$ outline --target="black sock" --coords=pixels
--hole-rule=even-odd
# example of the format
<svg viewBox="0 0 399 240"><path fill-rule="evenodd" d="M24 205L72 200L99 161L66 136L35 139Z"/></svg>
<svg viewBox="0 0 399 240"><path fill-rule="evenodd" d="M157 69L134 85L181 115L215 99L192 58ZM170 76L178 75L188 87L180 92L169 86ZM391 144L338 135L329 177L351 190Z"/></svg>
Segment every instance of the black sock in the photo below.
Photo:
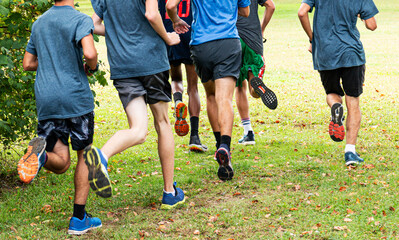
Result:
<svg viewBox="0 0 399 240"><path fill-rule="evenodd" d="M74 204L73 217L75 217L81 220L83 220L85 215L85 205Z"/></svg>
<svg viewBox="0 0 399 240"><path fill-rule="evenodd" d="M220 145L220 143L221 133L219 132L213 132L215 137L216 143L216 148L218 149Z"/></svg>
<svg viewBox="0 0 399 240"><path fill-rule="evenodd" d="M190 117L191 132L191 136L195 136L198 135L199 119L199 117L192 116L194 117Z"/></svg>
<svg viewBox="0 0 399 240"><path fill-rule="evenodd" d="M227 150L230 151L231 137L227 135L222 135L221 137L221 141L220 145L224 145L225 148L227 145Z"/></svg>
<svg viewBox="0 0 399 240"><path fill-rule="evenodd" d="M177 92L173 93L174 102L176 103L178 101L182 101L182 93L180 92Z"/></svg>

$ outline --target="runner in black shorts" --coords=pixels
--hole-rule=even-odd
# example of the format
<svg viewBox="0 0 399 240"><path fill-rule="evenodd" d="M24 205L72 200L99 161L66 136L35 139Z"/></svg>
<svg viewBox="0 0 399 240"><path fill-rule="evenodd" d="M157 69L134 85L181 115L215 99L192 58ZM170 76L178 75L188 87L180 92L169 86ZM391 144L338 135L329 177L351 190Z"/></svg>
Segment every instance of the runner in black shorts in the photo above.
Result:
<svg viewBox="0 0 399 240"><path fill-rule="evenodd" d="M329 134L332 140L339 142L344 140L345 134L345 130L343 125L344 117L344 110L342 97L345 96L345 100L348 113L346 121L347 134L345 152L344 157L346 165L355 165L363 163L365 161L357 154L355 146L361 121L361 113L359 103L359 98L363 91L363 87L366 58L359 32L356 26L357 18L360 18L365 24L366 28L373 31L377 28L376 21L374 17L378 12L373 0L362 0L354 1L349 4L339 1L303 0L298 13L299 18L303 28L309 38L310 44L309 50L313 56L314 69L319 71L324 88L327 95L326 99L328 104L331 108L331 121L329 125ZM310 23L308 15L314 8L315 10L313 21L313 31Z"/></svg>
<svg viewBox="0 0 399 240"><path fill-rule="evenodd" d="M188 108L190 116L191 133L190 136L189 147L190 151L199 152L203 152L209 149L201 143L198 131L199 127L199 117L201 106L198 90L198 77L195 71L195 67L190 56L191 55L189 45L191 38L191 30L185 33L180 35L181 42L177 45L168 47L168 56L171 69L170 68L172 91L175 104L175 131L179 136L183 136L187 134L189 130L189 126L186 120L187 112L187 108L183 101L183 91L184 93L183 79L181 65L185 65L187 81L187 92L189 97ZM178 7L179 9L179 16L190 25L192 21L192 13L190 1L181 1ZM165 0L158 0L159 7L165 28L168 32L174 32L173 24L166 12L165 6L166 2Z"/></svg>

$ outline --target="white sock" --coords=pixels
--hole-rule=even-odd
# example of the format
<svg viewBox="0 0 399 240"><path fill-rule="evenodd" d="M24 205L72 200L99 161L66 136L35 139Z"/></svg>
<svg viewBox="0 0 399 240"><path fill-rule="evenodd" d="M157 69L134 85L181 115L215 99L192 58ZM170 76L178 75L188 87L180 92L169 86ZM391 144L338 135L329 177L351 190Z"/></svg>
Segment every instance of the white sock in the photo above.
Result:
<svg viewBox="0 0 399 240"><path fill-rule="evenodd" d="M249 131L253 131L252 129L251 122L249 118L245 119L243 119L241 120L243 125L244 131L244 135L247 135Z"/></svg>
<svg viewBox="0 0 399 240"><path fill-rule="evenodd" d="M351 152L356 153L355 145L350 144L346 144L345 150L345 154L347 152Z"/></svg>
<svg viewBox="0 0 399 240"><path fill-rule="evenodd" d="M176 196L176 192L175 191L173 192L168 192L163 189L163 192L167 194L173 194L171 195Z"/></svg>

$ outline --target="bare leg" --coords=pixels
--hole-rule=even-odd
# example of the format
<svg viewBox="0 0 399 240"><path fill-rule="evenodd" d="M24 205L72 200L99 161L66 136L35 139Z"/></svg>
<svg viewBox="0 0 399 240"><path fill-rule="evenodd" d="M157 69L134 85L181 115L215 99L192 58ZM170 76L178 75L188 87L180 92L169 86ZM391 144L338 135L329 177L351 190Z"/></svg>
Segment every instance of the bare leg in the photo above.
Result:
<svg viewBox="0 0 399 240"><path fill-rule="evenodd" d="M221 136L226 135L231 137L234 117L232 102L233 95L236 82L233 77L223 77L225 78L215 79L215 95L216 103L218 107L218 121L220 128Z"/></svg>
<svg viewBox="0 0 399 240"><path fill-rule="evenodd" d="M342 97L340 95L331 93L330 95L329 93L326 97L327 104L331 107L330 108L335 104L333 103L338 103L342 104Z"/></svg>
<svg viewBox="0 0 399 240"><path fill-rule="evenodd" d="M182 78L183 80L181 66L182 65L176 66L171 65L170 73L172 81L171 84L172 89L172 93L179 92L183 93L184 92L184 88Z"/></svg>
<svg viewBox="0 0 399 240"><path fill-rule="evenodd" d="M116 154L121 152L128 148L145 142L147 134L148 122L147 111L147 107L143 96L141 96L132 100L128 105L125 110L130 128L125 130L121 130L115 133L106 143L101 149L102 153L106 155L109 158Z"/></svg>
<svg viewBox="0 0 399 240"><path fill-rule="evenodd" d="M168 192L174 192L173 184L174 166L174 142L173 133L170 127L169 119L168 114L168 102L157 102L159 103L149 105L154 117L154 123L158 136L158 153L161 161L164 183L164 190Z"/></svg>
<svg viewBox="0 0 399 240"><path fill-rule="evenodd" d="M210 80L208 82L204 83L203 84L203 85L205 89L207 100L207 112L208 118L212 128L213 132L220 132L220 128L218 120L218 106L216 102L215 93L215 82Z"/></svg>
<svg viewBox="0 0 399 240"><path fill-rule="evenodd" d="M74 177L75 193L75 197L74 204L85 205L86 203L90 187L89 185L88 176L88 169L84 161L83 156L83 150L79 150L81 151L77 151L77 155L78 161L76 168Z"/></svg>
<svg viewBox="0 0 399 240"><path fill-rule="evenodd" d="M361 112L359 104L359 97L355 97L345 96L347 111L348 112L347 117L346 123L347 133L346 143L349 144L355 145L357 140L358 132L360 127L361 119Z"/></svg>
<svg viewBox="0 0 399 240"><path fill-rule="evenodd" d="M195 70L195 66L193 65L189 65L185 65L187 77L187 91L189 96L189 100L188 104L190 117L196 116L197 117L199 116L201 107L199 94L198 93L198 77Z"/></svg>
<svg viewBox="0 0 399 240"><path fill-rule="evenodd" d="M248 82L244 80L241 87L236 87L236 103L240 117L242 118L240 119L245 119L249 118L249 106L247 94L247 90Z"/></svg>
<svg viewBox="0 0 399 240"><path fill-rule="evenodd" d="M252 97L256 98L260 98L260 97L255 91L252 87L251 84L248 84L249 93L250 93ZM251 72L253 71L248 71L248 81L249 81L253 78L255 77L253 73Z"/></svg>
<svg viewBox="0 0 399 240"><path fill-rule="evenodd" d="M67 145L63 144L61 140L58 140L54 147L52 152L47 152L47 156L48 158L46 163L44 166L46 169L51 171L57 174L61 174L65 172L69 168L70 164L70 155L69 148Z"/></svg>

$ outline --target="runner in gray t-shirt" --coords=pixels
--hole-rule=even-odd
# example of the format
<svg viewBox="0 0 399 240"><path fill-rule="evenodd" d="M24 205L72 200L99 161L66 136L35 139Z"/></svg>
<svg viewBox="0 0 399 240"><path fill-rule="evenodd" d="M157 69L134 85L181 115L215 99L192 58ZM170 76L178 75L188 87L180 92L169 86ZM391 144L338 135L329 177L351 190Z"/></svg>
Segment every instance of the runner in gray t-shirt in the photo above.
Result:
<svg viewBox="0 0 399 240"><path fill-rule="evenodd" d="M251 95L256 98L261 97L265 105L271 109L275 109L277 106L277 100L276 96L271 90L266 87L262 81L263 75L265 69L263 55L263 45L262 38L264 31L274 12L275 8L274 2L271 0L252 0L250 7L250 14L248 18L238 17L237 25L236 24L241 41L242 54L242 60L239 79L237 80L236 89L236 101L244 131L243 137L239 140L239 144L247 145L251 145L255 144L254 134L251 125L249 113L249 105L247 95L247 87ZM266 7L262 21L261 25L258 14L258 5ZM249 81L251 84L247 85Z"/></svg>

